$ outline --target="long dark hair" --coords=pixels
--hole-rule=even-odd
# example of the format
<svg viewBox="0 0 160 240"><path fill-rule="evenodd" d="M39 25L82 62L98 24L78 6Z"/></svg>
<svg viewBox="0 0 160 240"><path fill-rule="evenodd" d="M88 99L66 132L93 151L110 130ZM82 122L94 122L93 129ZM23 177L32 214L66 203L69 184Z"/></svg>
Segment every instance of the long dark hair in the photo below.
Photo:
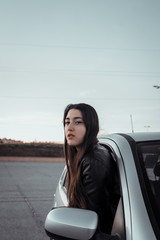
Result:
<svg viewBox="0 0 160 240"><path fill-rule="evenodd" d="M64 127L65 125L65 120L69 110L74 109L81 111L84 124L85 124L86 129L86 133L84 139L84 140L81 146L81 150L77 152L76 147L72 146L68 146L66 138L65 136L64 145L64 151L67 168L68 172L67 177L68 175L67 196L69 201L69 205L70 207L74 207L85 208L86 205L82 190L80 178L80 164L82 159L84 155L92 149L92 147L97 140L97 135L99 131L99 121L97 113L95 109L91 106L87 104L83 103L78 103L80 104L70 104L65 108L63 120Z"/></svg>

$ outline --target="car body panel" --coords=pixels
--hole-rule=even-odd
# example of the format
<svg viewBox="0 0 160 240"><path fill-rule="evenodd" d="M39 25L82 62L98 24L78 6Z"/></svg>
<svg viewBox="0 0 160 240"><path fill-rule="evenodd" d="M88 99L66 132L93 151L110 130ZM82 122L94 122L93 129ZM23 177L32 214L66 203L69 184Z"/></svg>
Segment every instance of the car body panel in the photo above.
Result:
<svg viewBox="0 0 160 240"><path fill-rule="evenodd" d="M66 173L67 171L66 166L65 166L59 180L58 185L56 189L56 191L54 195L53 208L59 207L62 206L67 206L68 204L68 202L66 192L66 188L64 184L65 184Z"/></svg>
<svg viewBox="0 0 160 240"><path fill-rule="evenodd" d="M100 143L110 146L113 151L116 155L117 162L119 169L120 176L122 188L122 192L124 209L125 220L126 238L127 240L134 239L152 239L152 240L156 239L155 235L151 226L147 211L144 202L141 190L137 173L136 168L134 162L134 158L130 146L128 142L124 137L120 135L114 136L109 138L111 139L101 138ZM138 139L142 141L142 139L137 135ZM141 237L140 232L142 235Z"/></svg>

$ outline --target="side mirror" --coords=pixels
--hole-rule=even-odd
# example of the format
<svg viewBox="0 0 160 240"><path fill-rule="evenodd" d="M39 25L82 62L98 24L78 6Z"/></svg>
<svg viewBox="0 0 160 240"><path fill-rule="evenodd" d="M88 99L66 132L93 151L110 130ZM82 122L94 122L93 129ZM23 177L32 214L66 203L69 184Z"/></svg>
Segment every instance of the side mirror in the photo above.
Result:
<svg viewBox="0 0 160 240"><path fill-rule="evenodd" d="M47 216L45 222L45 230L48 236L52 238L66 238L83 240L87 240L91 238L94 234L96 231L98 223L98 215L94 212L89 210L73 208L61 207L63 208L56 208L50 211Z"/></svg>

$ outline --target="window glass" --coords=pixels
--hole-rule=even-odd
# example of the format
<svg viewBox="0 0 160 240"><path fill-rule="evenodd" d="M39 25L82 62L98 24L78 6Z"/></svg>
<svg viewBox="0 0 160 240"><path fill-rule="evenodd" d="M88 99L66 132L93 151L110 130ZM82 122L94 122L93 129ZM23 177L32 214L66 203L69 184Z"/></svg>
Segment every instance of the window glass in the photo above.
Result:
<svg viewBox="0 0 160 240"><path fill-rule="evenodd" d="M66 165L63 171L62 178L62 186L65 192L67 191L67 168Z"/></svg>
<svg viewBox="0 0 160 240"><path fill-rule="evenodd" d="M138 144L139 154L140 163L141 167L141 170L143 177L145 185L145 190L146 188L148 199L149 197L150 205L151 207L158 224L160 225L160 142L152 142L143 144L145 143Z"/></svg>
<svg viewBox="0 0 160 240"><path fill-rule="evenodd" d="M63 186L64 188L66 192L67 190L67 171L64 178Z"/></svg>

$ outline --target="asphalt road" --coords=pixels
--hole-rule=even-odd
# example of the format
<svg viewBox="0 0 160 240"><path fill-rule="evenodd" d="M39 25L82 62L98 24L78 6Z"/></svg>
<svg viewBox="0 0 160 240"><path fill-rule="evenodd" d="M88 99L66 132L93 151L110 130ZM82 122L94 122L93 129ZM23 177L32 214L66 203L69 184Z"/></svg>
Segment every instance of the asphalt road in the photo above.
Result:
<svg viewBox="0 0 160 240"><path fill-rule="evenodd" d="M44 224L45 218L47 214L51 208L53 203L53 197L59 178L64 166L64 162L0 162L0 240L42 240L49 239L46 234L44 230Z"/></svg>

